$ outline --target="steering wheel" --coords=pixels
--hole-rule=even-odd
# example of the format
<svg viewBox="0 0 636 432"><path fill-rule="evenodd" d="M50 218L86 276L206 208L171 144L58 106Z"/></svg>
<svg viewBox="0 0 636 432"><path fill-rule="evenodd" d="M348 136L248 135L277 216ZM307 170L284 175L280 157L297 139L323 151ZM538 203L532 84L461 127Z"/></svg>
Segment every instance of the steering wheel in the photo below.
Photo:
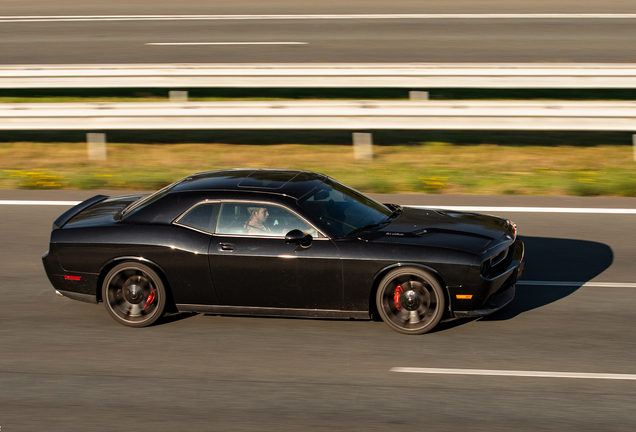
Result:
<svg viewBox="0 0 636 432"><path fill-rule="evenodd" d="M335 204L334 200L332 199L330 199L325 207L325 209L319 217L319 220L324 222L325 221L324 218L329 211L330 210L332 209Z"/></svg>

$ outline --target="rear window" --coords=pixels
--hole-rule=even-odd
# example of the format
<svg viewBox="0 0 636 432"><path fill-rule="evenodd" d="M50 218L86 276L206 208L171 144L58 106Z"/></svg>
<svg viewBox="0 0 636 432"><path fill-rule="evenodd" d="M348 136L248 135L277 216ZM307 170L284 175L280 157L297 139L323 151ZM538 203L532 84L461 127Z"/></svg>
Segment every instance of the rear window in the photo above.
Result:
<svg viewBox="0 0 636 432"><path fill-rule="evenodd" d="M163 188L158 191L143 198L135 202L123 209L121 213L122 217L125 217L135 211L150 204L168 194L173 188L189 178L184 178Z"/></svg>

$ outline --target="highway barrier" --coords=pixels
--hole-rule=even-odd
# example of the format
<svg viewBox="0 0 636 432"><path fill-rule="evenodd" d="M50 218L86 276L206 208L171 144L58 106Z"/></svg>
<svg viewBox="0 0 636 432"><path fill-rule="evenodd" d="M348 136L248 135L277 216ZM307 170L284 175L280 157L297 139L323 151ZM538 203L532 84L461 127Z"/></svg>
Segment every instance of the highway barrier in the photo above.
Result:
<svg viewBox="0 0 636 432"><path fill-rule="evenodd" d="M84 130L88 131L123 130L164 130L168 129L199 130L223 129L228 130L347 130L368 131L384 129L407 130L523 130L546 131L636 131L636 102L586 101L582 102L566 101L375 101L283 101L119 103L0 104L0 130Z"/></svg>
<svg viewBox="0 0 636 432"><path fill-rule="evenodd" d="M396 64L175 64L35 65L0 66L0 89L22 89L55 88L60 89L97 88L302 88L397 88L422 89L438 88L525 89L636 89L636 64L568 64L493 63L400 63Z"/></svg>

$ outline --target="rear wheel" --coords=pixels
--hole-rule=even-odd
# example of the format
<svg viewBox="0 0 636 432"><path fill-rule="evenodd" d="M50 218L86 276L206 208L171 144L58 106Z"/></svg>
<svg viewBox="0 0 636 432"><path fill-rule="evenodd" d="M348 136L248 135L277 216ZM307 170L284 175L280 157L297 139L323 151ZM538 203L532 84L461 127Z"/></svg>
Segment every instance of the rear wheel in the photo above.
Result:
<svg viewBox="0 0 636 432"><path fill-rule="evenodd" d="M161 279L156 272L147 266L139 263L126 262L116 266L106 274L102 288L102 298L109 313L115 320L124 325L132 327L144 327L152 324L164 314L166 302L166 293Z"/></svg>
<svg viewBox="0 0 636 432"><path fill-rule="evenodd" d="M437 280L425 271L415 268L399 268L388 273L381 281L376 296L376 303L378 311L383 321L391 328L401 333L408 334L423 334L434 328L442 318L445 306L445 295Z"/></svg>

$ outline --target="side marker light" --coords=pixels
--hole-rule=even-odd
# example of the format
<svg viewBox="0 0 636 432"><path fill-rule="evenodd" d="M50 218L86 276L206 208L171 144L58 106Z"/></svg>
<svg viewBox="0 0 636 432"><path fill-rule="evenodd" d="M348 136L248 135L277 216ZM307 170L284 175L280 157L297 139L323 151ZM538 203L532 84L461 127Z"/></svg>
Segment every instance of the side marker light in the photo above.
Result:
<svg viewBox="0 0 636 432"><path fill-rule="evenodd" d="M455 298L460 299L472 299L473 295L461 295L459 294L455 296L457 297Z"/></svg>
<svg viewBox="0 0 636 432"><path fill-rule="evenodd" d="M74 276L66 275L64 276L65 280L70 280L77 281L81 280L81 276Z"/></svg>

